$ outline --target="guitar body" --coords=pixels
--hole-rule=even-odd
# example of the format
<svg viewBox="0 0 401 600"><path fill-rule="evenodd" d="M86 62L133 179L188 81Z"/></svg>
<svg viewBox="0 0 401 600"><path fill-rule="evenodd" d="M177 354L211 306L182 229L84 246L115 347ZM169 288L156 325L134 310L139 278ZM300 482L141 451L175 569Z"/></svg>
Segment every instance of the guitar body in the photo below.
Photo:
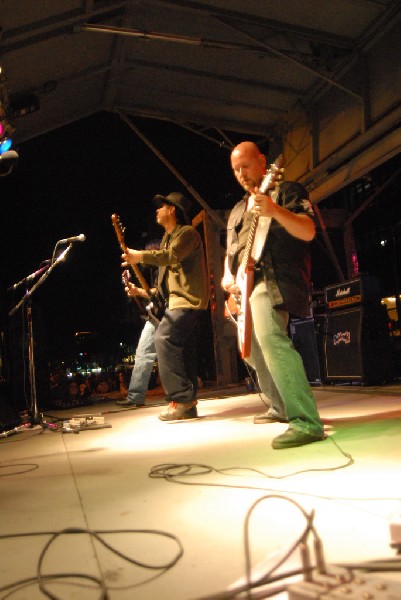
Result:
<svg viewBox="0 0 401 600"><path fill-rule="evenodd" d="M252 322L251 309L249 299L253 289L254 283L254 264L253 260L250 260L245 271L239 269L236 279L236 284L240 291L239 298L241 303L237 304L238 310L236 318L237 322L237 333L239 350L242 358L245 359L250 356L251 348Z"/></svg>
<svg viewBox="0 0 401 600"><path fill-rule="evenodd" d="M153 324L157 325L161 320L164 315L166 306L164 301L157 291L154 293L150 292L150 301L146 308L149 317Z"/></svg>

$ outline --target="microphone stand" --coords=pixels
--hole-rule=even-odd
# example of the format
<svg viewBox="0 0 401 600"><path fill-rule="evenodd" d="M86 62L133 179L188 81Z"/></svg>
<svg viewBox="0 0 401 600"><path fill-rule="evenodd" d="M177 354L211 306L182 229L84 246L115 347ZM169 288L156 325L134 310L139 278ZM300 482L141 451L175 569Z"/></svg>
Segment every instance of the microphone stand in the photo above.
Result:
<svg viewBox="0 0 401 600"><path fill-rule="evenodd" d="M44 272L44 271L48 269L50 261L47 261L49 262L42 267L41 267L36 271L20 280L20 281L12 285L8 288L7 287L7 291L12 291L16 289L21 285L28 282Z"/></svg>
<svg viewBox="0 0 401 600"><path fill-rule="evenodd" d="M38 287L45 281L56 266L61 262L65 260L67 254L72 246L71 242L68 247L52 262L36 272L28 276L10 288L15 290L23 281L28 281L42 271L44 271L40 278L21 299L16 306L15 305L9 313L9 316L13 316L21 306L26 305L26 312L28 328L28 352L29 374L30 387L31 407L31 416L32 424L40 424L45 426L38 411L37 403L35 371L34 350L33 324L32 319L32 314L31 297Z"/></svg>
<svg viewBox="0 0 401 600"><path fill-rule="evenodd" d="M395 303L397 318L397 329L400 330L401 328L401 313L400 284L398 270L397 250L396 237L395 233L397 229L401 224L401 220L393 227L391 231L392 237L393 265L393 269L395 289Z"/></svg>

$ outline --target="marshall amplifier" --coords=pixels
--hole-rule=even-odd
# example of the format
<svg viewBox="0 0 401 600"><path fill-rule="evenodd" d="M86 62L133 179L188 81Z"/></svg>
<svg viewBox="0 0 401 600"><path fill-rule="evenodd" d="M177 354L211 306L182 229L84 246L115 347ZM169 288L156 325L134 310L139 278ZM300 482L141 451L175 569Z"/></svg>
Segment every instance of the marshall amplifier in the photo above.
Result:
<svg viewBox="0 0 401 600"><path fill-rule="evenodd" d="M380 284L378 279L373 276L365 274L361 275L351 280L337 284L328 286L324 288L325 300L328 310L339 310L363 304L380 304L381 299Z"/></svg>

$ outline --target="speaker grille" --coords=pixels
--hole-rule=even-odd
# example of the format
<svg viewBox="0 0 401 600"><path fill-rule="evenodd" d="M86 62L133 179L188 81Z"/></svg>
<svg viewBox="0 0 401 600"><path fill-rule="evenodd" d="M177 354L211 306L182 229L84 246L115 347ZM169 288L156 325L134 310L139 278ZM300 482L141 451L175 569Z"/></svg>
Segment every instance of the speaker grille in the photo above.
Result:
<svg viewBox="0 0 401 600"><path fill-rule="evenodd" d="M356 308L328 313L324 338L324 361L325 377L329 382L342 380L359 381L366 384L375 385L391 380L393 371L390 339L387 327L387 320L381 306L374 306L366 307L360 306Z"/></svg>

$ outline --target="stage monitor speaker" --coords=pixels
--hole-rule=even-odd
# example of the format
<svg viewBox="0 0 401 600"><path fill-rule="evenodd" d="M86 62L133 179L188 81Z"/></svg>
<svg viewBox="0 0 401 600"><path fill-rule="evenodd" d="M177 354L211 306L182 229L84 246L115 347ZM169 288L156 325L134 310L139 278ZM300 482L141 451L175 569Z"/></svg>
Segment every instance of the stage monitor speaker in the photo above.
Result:
<svg viewBox="0 0 401 600"><path fill-rule="evenodd" d="M350 309L345 309L327 314L324 341L324 377L327 382L358 381L366 385L378 385L390 381L393 375L391 343L386 315L384 308L380 305L360 306Z"/></svg>
<svg viewBox="0 0 401 600"><path fill-rule="evenodd" d="M10 400L8 387L0 385L0 432L4 432L12 429L21 423L21 420L17 411Z"/></svg>
<svg viewBox="0 0 401 600"><path fill-rule="evenodd" d="M290 322L290 335L296 349L299 353L303 361L308 381L311 385L321 385L321 367L319 359L317 339L316 334L315 323L313 318L309 318L304 320L300 320L292 319Z"/></svg>

